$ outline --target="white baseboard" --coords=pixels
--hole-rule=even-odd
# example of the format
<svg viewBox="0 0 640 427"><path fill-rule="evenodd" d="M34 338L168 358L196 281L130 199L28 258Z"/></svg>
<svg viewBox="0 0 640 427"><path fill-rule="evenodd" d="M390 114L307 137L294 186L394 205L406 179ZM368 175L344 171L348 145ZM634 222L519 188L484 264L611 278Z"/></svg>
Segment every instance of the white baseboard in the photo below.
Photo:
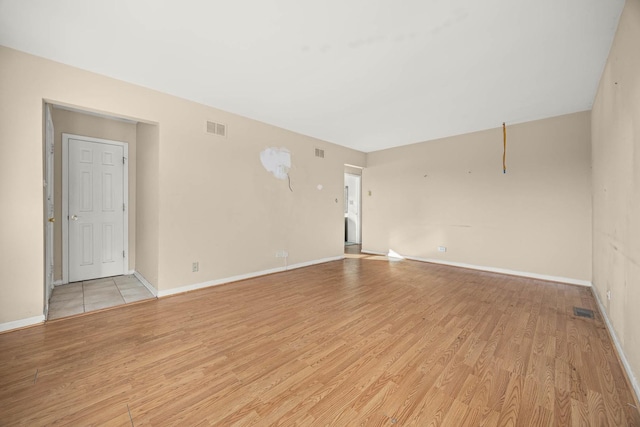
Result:
<svg viewBox="0 0 640 427"><path fill-rule="evenodd" d="M334 257L326 258L275 268L219 279L183 286L166 290L162 290L158 291L157 296L162 297L191 291L247 279L286 271L309 266L343 259L345 256L338 256Z"/></svg>
<svg viewBox="0 0 640 427"><path fill-rule="evenodd" d="M277 268L239 275L226 278L219 279L198 283L165 290L158 290L158 297L163 297L167 296L191 291L219 285L251 278L284 271L285 271L285 267L279 267Z"/></svg>
<svg viewBox="0 0 640 427"><path fill-rule="evenodd" d="M585 280L556 276L546 275L535 273L512 270L500 268L481 266L470 264L446 261L438 259L424 258L404 256L404 258L411 260L445 265L464 268L503 274L538 279L548 281L564 283L590 287L592 286L591 282ZM364 250L360 252L378 255L386 255L386 253Z"/></svg>
<svg viewBox="0 0 640 427"><path fill-rule="evenodd" d="M63 281L64 280L57 280L52 283L53 288L54 287L59 286L65 284Z"/></svg>
<svg viewBox="0 0 640 427"><path fill-rule="evenodd" d="M286 267L286 270L290 270L309 266L319 264L335 261L345 259L344 255L340 255L342 256L338 256L326 258L295 264L290 265Z"/></svg>
<svg viewBox="0 0 640 427"><path fill-rule="evenodd" d="M34 316L29 318L12 321L0 324L0 332L10 331L11 330L39 324L44 323L45 319L44 313L43 315Z"/></svg>
<svg viewBox="0 0 640 427"><path fill-rule="evenodd" d="M637 379L636 379L629 363L626 357L621 344L610 321L606 310L595 287L592 287L592 292L597 303L601 315L605 322L608 331L616 348L619 357L627 374L629 380L635 393L636 400L640 400L640 386Z"/></svg>
<svg viewBox="0 0 640 427"><path fill-rule="evenodd" d="M132 274L150 291L154 297L158 297L158 293L157 289L138 272L136 270L129 274Z"/></svg>

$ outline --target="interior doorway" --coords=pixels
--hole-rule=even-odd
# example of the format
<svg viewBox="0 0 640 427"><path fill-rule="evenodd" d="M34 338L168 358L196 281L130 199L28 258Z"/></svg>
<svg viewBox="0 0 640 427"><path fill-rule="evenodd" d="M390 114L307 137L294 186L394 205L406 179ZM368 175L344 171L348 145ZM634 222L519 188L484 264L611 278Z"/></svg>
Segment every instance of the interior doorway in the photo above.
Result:
<svg viewBox="0 0 640 427"><path fill-rule="evenodd" d="M43 313L46 319L63 317L155 297L157 293L157 259L152 255L157 248L157 228L137 226L157 222L157 198L146 197L157 190L159 167L159 140L158 123L43 100L43 148L44 152L43 173L45 184L43 213L46 273L43 292ZM70 274L70 262L90 271ZM88 215L96 214L96 220L86 221ZM74 182L75 189L69 190L69 181ZM70 163L75 163L77 167L69 169ZM137 248L143 254L136 258ZM144 170L142 176L137 173L139 169ZM70 230L73 226L77 226L77 231Z"/></svg>
<svg viewBox="0 0 640 427"><path fill-rule="evenodd" d="M350 173L344 173L345 200L344 204L345 230L345 245L360 245L362 241L361 230L361 182L362 176Z"/></svg>
<svg viewBox="0 0 640 427"><path fill-rule="evenodd" d="M63 254L67 268L63 268L63 283L74 282L126 274L128 269L127 245L128 239L128 212L127 208L128 192L128 169L125 164L128 154L128 143L68 134L62 134L62 151L63 175L62 196Z"/></svg>

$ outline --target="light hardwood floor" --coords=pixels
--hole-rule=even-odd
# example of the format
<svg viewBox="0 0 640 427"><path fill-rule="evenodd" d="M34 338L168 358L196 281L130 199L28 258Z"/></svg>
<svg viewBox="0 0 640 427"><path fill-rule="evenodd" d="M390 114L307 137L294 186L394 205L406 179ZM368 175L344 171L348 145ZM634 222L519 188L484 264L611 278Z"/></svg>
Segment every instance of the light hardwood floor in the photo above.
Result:
<svg viewBox="0 0 640 427"><path fill-rule="evenodd" d="M613 346L599 314L593 320L573 316L573 306L596 309L591 289L410 261L390 262L377 258L349 259L50 322L44 325L0 335L0 425L114 425L130 426L259 425L414 426L545 425L640 426L640 415Z"/></svg>

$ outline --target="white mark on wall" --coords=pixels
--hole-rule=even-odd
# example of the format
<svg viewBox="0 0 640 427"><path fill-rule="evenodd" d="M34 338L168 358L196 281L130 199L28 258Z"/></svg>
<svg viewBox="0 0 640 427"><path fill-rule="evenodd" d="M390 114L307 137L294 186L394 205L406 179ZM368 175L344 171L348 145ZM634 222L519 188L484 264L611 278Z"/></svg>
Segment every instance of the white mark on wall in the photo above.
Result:
<svg viewBox="0 0 640 427"><path fill-rule="evenodd" d="M281 148L271 147L264 150L260 154L260 159L263 166L267 171L271 173L277 178L283 180L287 179L289 171L291 167L291 154L287 148Z"/></svg>
<svg viewBox="0 0 640 427"><path fill-rule="evenodd" d="M322 190L323 189L323 185L322 184L318 184L317 187L318 190Z"/></svg>

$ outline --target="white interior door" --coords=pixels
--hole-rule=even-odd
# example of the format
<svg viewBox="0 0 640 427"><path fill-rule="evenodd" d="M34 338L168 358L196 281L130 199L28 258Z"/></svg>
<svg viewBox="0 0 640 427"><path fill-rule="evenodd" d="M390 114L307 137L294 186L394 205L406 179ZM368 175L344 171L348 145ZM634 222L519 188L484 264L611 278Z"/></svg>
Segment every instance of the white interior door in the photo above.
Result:
<svg viewBox="0 0 640 427"><path fill-rule="evenodd" d="M125 246L124 234L125 214L124 146L79 139L69 137L68 142L68 264L70 282L124 274Z"/></svg>

